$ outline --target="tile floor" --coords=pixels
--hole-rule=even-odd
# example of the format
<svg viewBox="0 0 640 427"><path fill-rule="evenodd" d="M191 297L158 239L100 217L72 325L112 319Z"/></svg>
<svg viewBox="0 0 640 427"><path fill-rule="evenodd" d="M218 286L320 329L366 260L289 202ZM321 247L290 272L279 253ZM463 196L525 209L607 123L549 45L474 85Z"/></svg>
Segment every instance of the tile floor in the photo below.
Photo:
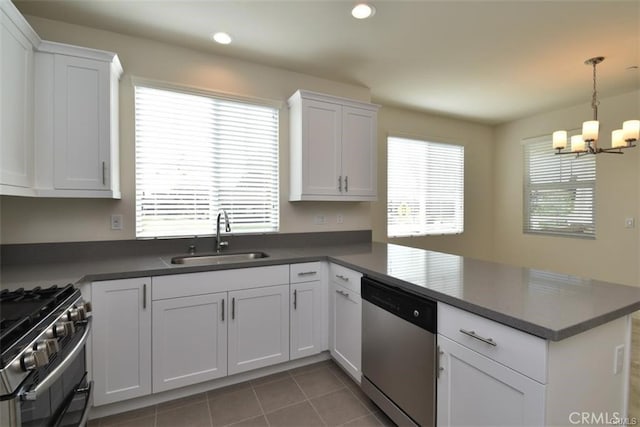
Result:
<svg viewBox="0 0 640 427"><path fill-rule="evenodd" d="M326 361L196 395L124 413L89 421L89 427L105 427L109 426L130 427L206 427L231 426L238 427L261 426L269 427L284 426L306 427L319 426L393 426L392 422L364 395L357 384L352 380L332 361Z"/></svg>

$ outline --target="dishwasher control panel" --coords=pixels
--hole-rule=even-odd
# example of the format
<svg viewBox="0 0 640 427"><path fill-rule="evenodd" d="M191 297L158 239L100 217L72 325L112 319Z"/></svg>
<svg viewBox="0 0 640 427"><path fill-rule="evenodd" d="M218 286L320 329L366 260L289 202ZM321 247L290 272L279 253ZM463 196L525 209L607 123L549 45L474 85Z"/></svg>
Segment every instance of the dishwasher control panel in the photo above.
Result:
<svg viewBox="0 0 640 427"><path fill-rule="evenodd" d="M361 279L361 290L363 299L405 320L433 333L437 333L437 306L436 302L370 278L366 276Z"/></svg>

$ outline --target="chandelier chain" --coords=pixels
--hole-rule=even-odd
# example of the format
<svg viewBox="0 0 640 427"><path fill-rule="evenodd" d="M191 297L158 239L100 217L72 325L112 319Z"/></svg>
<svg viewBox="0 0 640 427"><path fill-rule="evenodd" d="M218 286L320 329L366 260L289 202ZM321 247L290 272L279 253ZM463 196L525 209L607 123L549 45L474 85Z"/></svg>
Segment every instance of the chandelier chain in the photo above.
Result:
<svg viewBox="0 0 640 427"><path fill-rule="evenodd" d="M597 120L598 107L599 103L598 99L597 98L597 88L596 84L597 80L596 71L597 62L595 60L593 63L592 61L593 69L593 87L592 100L591 104L593 111L593 120Z"/></svg>

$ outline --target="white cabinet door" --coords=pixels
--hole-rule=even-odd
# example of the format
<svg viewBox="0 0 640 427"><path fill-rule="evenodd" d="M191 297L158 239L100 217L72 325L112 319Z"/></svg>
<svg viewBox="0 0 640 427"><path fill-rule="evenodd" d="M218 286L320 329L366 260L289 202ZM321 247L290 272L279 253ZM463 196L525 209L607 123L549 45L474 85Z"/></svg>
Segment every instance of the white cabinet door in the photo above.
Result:
<svg viewBox="0 0 640 427"><path fill-rule="evenodd" d="M291 306L290 355L291 360L317 354L322 351L322 322L324 318L322 314L322 291L326 292L326 285L324 288L319 280L305 283L291 284Z"/></svg>
<svg viewBox="0 0 640 427"><path fill-rule="evenodd" d="M22 187L27 188L33 186L33 116L34 56L32 43L10 19L4 8L14 8L9 2L0 12L1 29L0 36L0 172L0 183L11 187L2 187L2 194L19 195L21 190L13 187Z"/></svg>
<svg viewBox="0 0 640 427"><path fill-rule="evenodd" d="M151 394L151 323L150 278L137 278L120 280L93 282L91 286L93 313L92 341L94 393L94 405L97 406Z"/></svg>
<svg viewBox="0 0 640 427"><path fill-rule="evenodd" d="M440 351L440 364L441 370L438 377L437 400L437 425L441 427L454 426L543 426L545 421L545 386L515 371L445 337L438 335L438 343Z"/></svg>
<svg viewBox="0 0 640 427"><path fill-rule="evenodd" d="M327 201L376 201L377 179L376 147L377 143L377 105L308 91L299 90L289 98L290 116L290 201L306 200Z"/></svg>
<svg viewBox="0 0 640 427"><path fill-rule="evenodd" d="M341 133L342 107L335 104L309 100L304 100L302 114L302 138L303 142L302 151L302 166L303 179L302 193L310 195L339 195L339 181L341 174Z"/></svg>
<svg viewBox="0 0 640 427"><path fill-rule="evenodd" d="M334 282L331 282L331 302L332 308L330 352L334 359L355 379L360 383L361 377L361 317L362 305L361 296L353 291Z"/></svg>
<svg viewBox="0 0 640 427"><path fill-rule="evenodd" d="M349 196L370 196L372 201L376 197L377 182L376 141L377 127L376 112L369 110L355 108L344 106L342 116L342 174L344 182L344 195Z"/></svg>
<svg viewBox="0 0 640 427"><path fill-rule="evenodd" d="M155 393L189 385L225 376L227 372L227 320L225 310L227 292L220 293L152 301L153 331L153 392Z"/></svg>
<svg viewBox="0 0 640 427"><path fill-rule="evenodd" d="M56 189L102 190L108 188L107 183L111 179L107 175L110 169L110 89L110 68L107 62L56 54L54 61L54 184Z"/></svg>
<svg viewBox="0 0 640 427"><path fill-rule="evenodd" d="M228 374L234 374L282 362L289 360L289 284L229 292L230 308L230 318L228 326Z"/></svg>

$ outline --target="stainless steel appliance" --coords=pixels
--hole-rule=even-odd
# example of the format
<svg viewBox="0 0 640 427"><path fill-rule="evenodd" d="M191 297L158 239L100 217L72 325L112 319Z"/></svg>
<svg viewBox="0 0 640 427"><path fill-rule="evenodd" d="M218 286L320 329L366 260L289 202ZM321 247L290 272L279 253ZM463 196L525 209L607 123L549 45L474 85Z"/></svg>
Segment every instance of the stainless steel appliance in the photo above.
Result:
<svg viewBox="0 0 640 427"><path fill-rule="evenodd" d="M435 426L436 396L436 353L437 311L435 302L369 278L365 276L361 280L362 304L362 389L395 423L401 426L410 425Z"/></svg>
<svg viewBox="0 0 640 427"><path fill-rule="evenodd" d="M70 285L63 287L54 286L29 290L19 289L14 291L2 290L0 296L0 426L5 427L50 426L84 426L87 420L92 384L88 382L85 363L85 345L90 329L90 305L83 301L79 290Z"/></svg>

